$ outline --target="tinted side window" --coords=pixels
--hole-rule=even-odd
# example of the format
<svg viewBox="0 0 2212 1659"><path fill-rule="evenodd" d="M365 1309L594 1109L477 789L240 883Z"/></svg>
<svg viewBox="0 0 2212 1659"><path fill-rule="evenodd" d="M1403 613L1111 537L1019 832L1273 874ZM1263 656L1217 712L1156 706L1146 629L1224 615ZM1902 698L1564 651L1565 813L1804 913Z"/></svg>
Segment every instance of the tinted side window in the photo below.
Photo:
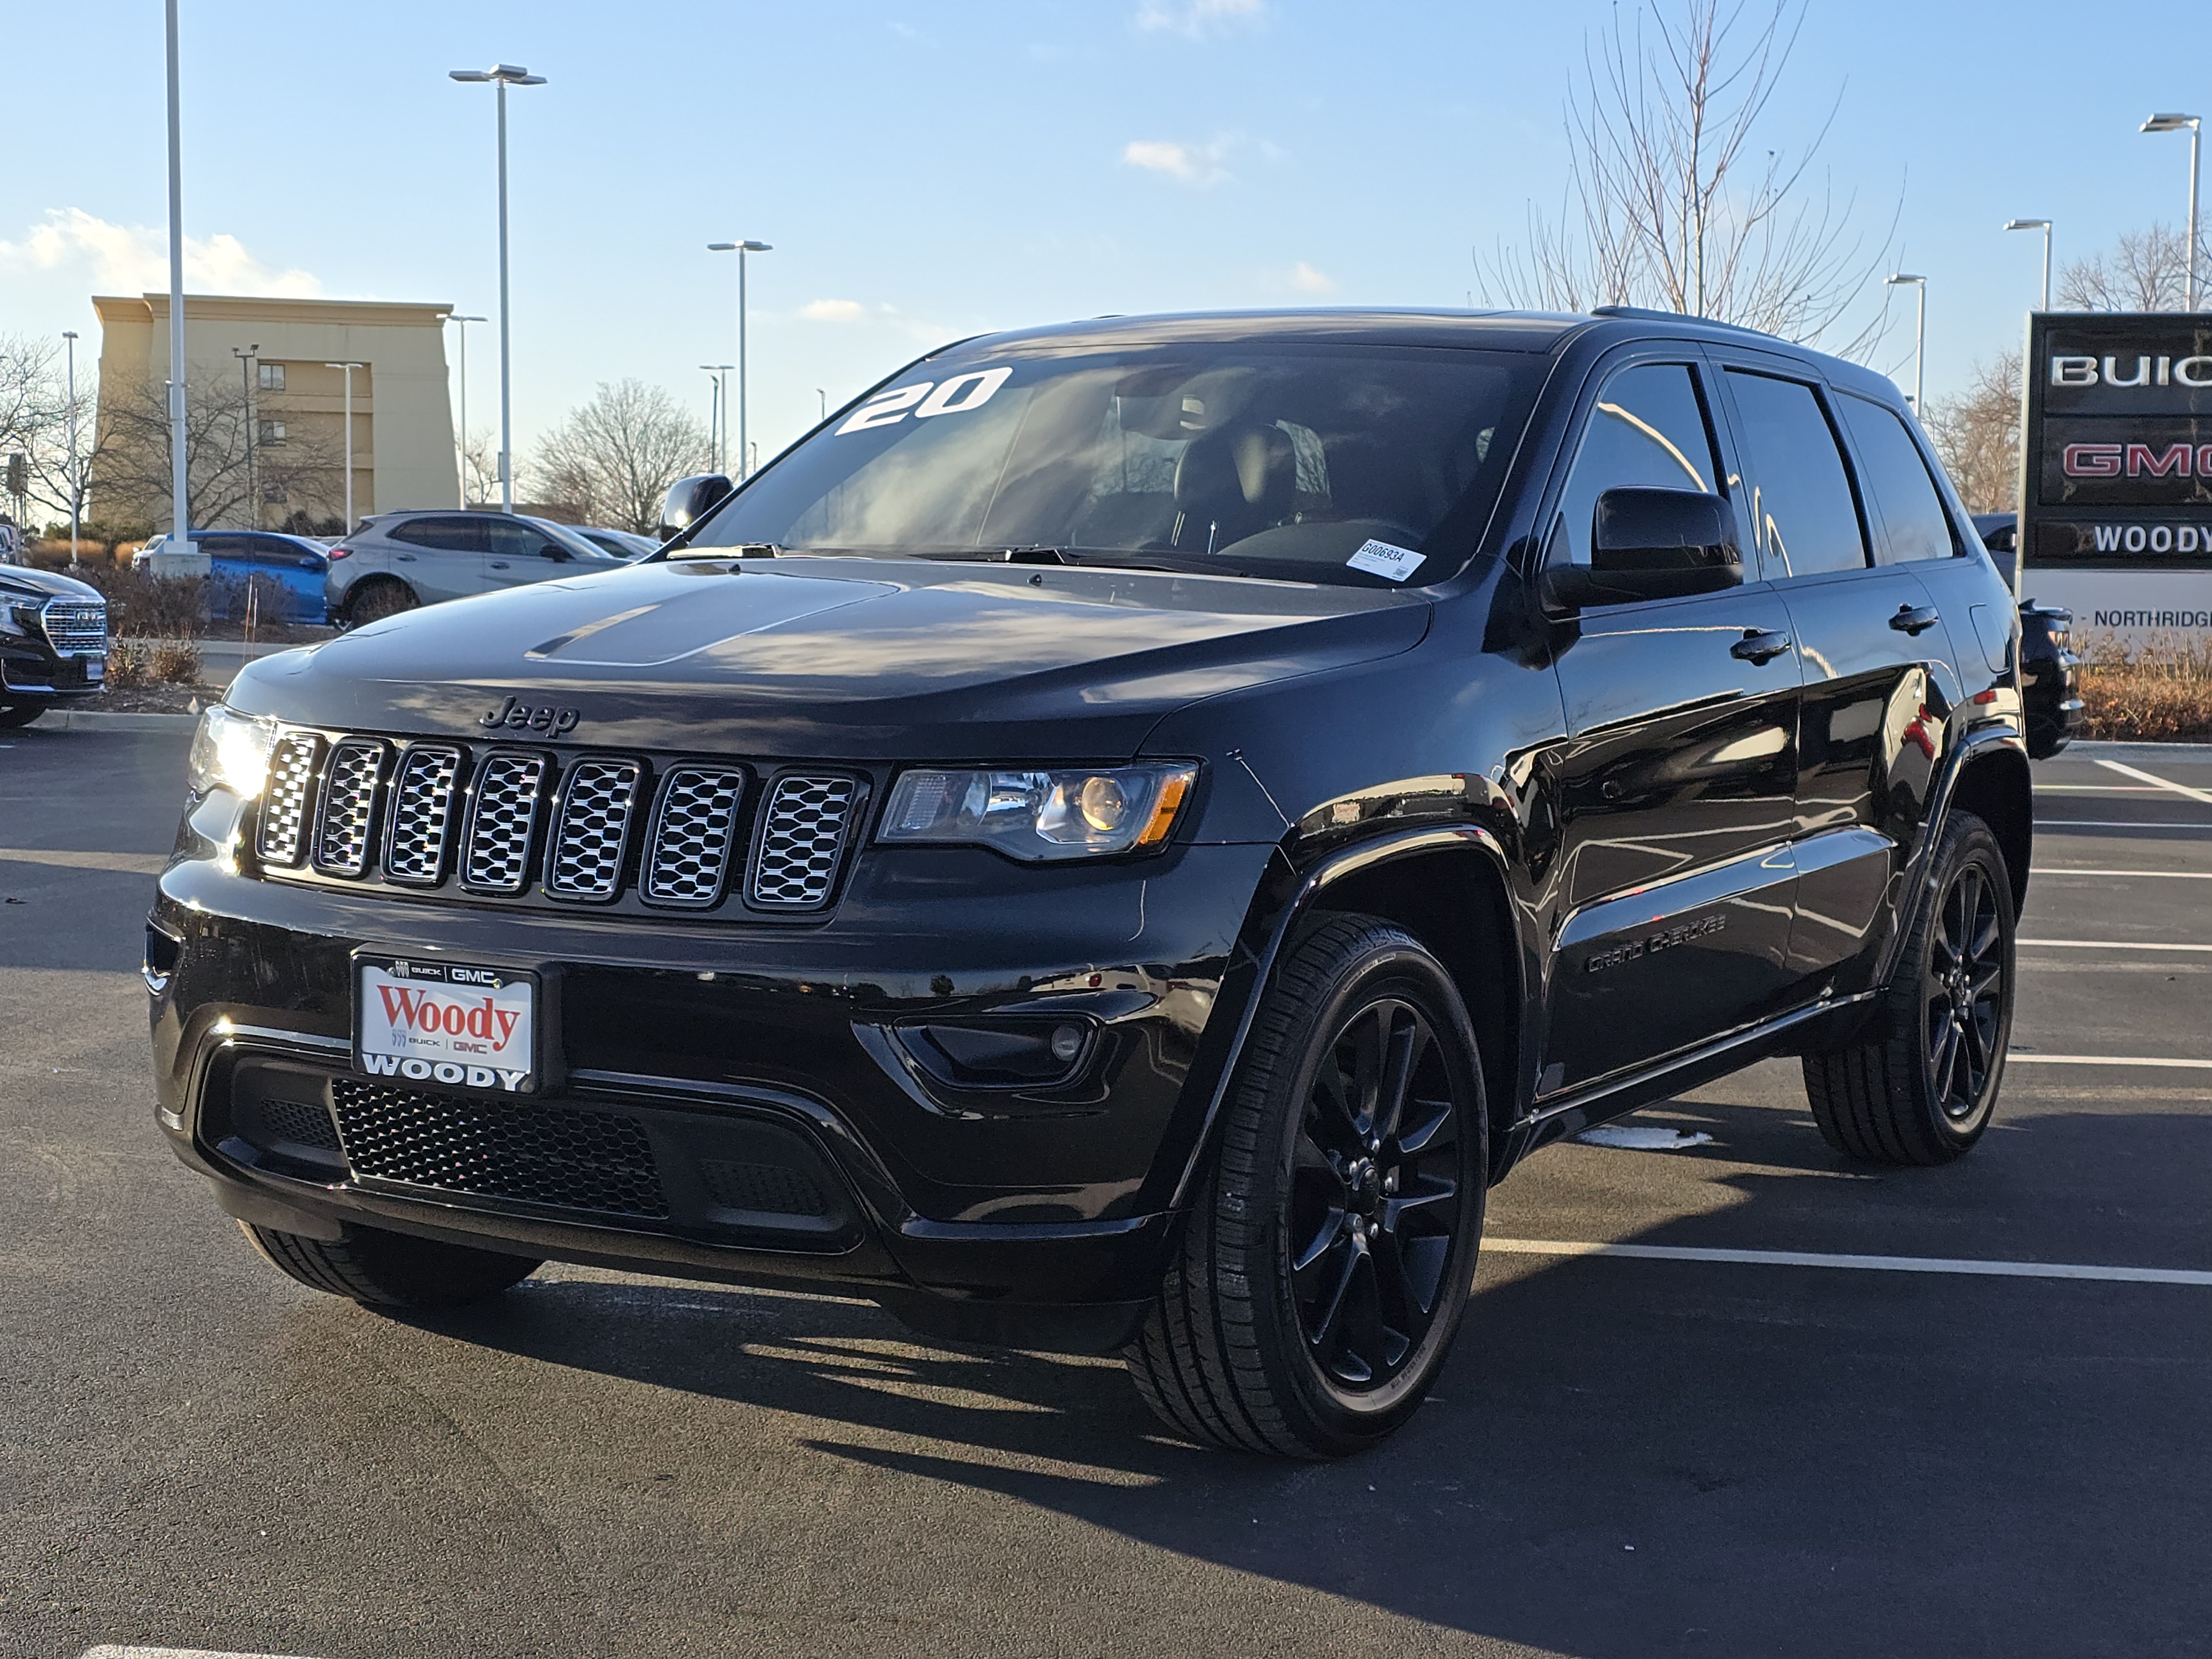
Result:
<svg viewBox="0 0 2212 1659"><path fill-rule="evenodd" d="M543 556L551 539L529 526L506 520L491 520L483 526L489 550L495 557L532 557Z"/></svg>
<svg viewBox="0 0 2212 1659"><path fill-rule="evenodd" d="M1849 473L1820 395L1810 385L1731 368L1729 378L1743 426L1742 435L1757 538L1769 579L1864 568L1868 561L1863 532Z"/></svg>
<svg viewBox="0 0 2212 1659"><path fill-rule="evenodd" d="M389 539L408 544L447 551L469 552L483 550L485 545L483 524L464 517L438 517L413 520L391 528L386 533Z"/></svg>
<svg viewBox="0 0 2212 1659"><path fill-rule="evenodd" d="M1901 562L1948 557L1956 551L1949 519L1921 453L1902 420L1893 410L1857 398L1845 395L1838 401L1859 453L1863 477L1879 509L1886 535L1882 562Z"/></svg>
<svg viewBox="0 0 2212 1659"><path fill-rule="evenodd" d="M1719 471L1693 368L1683 364L1640 365L1620 371L1606 382L1589 416L1559 504L1570 559L1588 564L1595 503L1604 490L1621 487L1645 487L1711 493Z"/></svg>

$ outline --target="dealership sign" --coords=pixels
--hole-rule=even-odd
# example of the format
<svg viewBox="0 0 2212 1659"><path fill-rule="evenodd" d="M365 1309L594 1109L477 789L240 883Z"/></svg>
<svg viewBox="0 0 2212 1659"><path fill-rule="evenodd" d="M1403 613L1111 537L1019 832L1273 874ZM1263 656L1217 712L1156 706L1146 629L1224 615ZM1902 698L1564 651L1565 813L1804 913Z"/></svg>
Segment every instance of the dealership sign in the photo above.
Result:
<svg viewBox="0 0 2212 1659"><path fill-rule="evenodd" d="M2023 593L2073 608L2080 629L2136 637L2161 632L2203 635L2212 629L2212 314L2151 313L2037 313L2030 318L2026 361L2021 525Z"/></svg>

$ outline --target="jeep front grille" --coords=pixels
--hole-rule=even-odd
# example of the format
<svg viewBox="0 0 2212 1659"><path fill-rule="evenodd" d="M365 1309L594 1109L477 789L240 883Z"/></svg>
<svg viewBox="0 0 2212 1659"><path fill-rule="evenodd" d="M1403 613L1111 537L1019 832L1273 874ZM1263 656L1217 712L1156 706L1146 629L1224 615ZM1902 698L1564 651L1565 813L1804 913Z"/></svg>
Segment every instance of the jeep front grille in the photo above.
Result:
<svg viewBox="0 0 2212 1659"><path fill-rule="evenodd" d="M860 790L856 779L834 775L808 775L792 774L778 777L763 811L762 826L750 880L750 902L764 908L812 909L825 902L833 884Z"/></svg>
<svg viewBox="0 0 2212 1659"><path fill-rule="evenodd" d="M663 903L689 906L711 905L720 897L730 860L744 783L743 772L684 766L671 770L663 786L652 831L643 885L647 898Z"/></svg>
<svg viewBox="0 0 2212 1659"><path fill-rule="evenodd" d="M366 871L378 792L386 757L386 744L377 740L349 739L334 746L329 765L313 848L313 863L318 870L333 875L360 876Z"/></svg>
<svg viewBox="0 0 2212 1659"><path fill-rule="evenodd" d="M444 875L456 785L461 763L460 750L449 745L420 744L410 746L402 757L394 779L384 872L387 879L409 884L433 884Z"/></svg>
<svg viewBox="0 0 2212 1659"><path fill-rule="evenodd" d="M322 738L312 733L290 733L272 746L269 776L261 806L257 844L259 855L266 864L296 867L305 857L307 810L322 748Z"/></svg>
<svg viewBox="0 0 2212 1659"><path fill-rule="evenodd" d="M498 753L488 759L481 773L471 814L464 860L463 885L490 893L520 893L528 879L530 852L547 769L546 758L538 754Z"/></svg>
<svg viewBox="0 0 2212 1659"><path fill-rule="evenodd" d="M51 646L58 652L104 653L106 647L106 606L103 601L58 599L47 600L40 611L40 625Z"/></svg>
<svg viewBox="0 0 2212 1659"><path fill-rule="evenodd" d="M610 900L618 893L629 824L642 769L634 761L585 760L569 768L556 821L545 880L548 892L566 897Z"/></svg>
<svg viewBox="0 0 2212 1659"><path fill-rule="evenodd" d="M824 910L833 901L849 848L861 829L869 785L864 775L811 769L769 774L760 787L748 765L377 738L283 728L275 745L255 842L264 870L275 876L307 866L319 877L382 881L425 892L457 888L476 897L708 911L722 906L792 914Z"/></svg>

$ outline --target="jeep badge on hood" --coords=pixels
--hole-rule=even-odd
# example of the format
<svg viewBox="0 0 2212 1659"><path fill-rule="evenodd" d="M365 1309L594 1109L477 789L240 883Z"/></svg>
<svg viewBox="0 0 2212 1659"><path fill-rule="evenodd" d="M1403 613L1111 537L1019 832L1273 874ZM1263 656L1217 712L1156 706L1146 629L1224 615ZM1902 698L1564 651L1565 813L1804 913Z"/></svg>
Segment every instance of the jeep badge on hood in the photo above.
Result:
<svg viewBox="0 0 2212 1659"><path fill-rule="evenodd" d="M520 703L515 696L509 695L500 707L482 715L480 724L488 728L501 727L532 730L561 737L574 728L580 714L574 708L532 707Z"/></svg>

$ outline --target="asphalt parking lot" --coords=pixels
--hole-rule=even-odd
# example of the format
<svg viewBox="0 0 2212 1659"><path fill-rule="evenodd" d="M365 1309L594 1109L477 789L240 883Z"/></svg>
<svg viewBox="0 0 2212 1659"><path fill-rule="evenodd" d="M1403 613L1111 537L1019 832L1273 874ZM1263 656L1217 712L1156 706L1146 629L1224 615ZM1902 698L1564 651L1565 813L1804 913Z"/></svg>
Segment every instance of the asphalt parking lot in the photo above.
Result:
<svg viewBox="0 0 2212 1659"><path fill-rule="evenodd" d="M1382 1452L1332 1468L1272 1466L1194 1450L1160 1437L1115 1364L920 1346L873 1306L551 1267L489 1311L403 1323L302 1290L262 1265L153 1128L138 960L141 921L181 792L184 733L30 729L0 741L0 1655L75 1656L103 1643L314 1656L869 1654L2183 1655L2204 1653L2212 1621L2212 1424L2204 1405L2212 1359L2212 754L2074 753L2039 767L2039 832L2014 1053L1996 1126L1971 1159L1942 1171L1871 1172L1844 1166L1817 1137L1793 1065L1769 1064L1628 1121L1692 1143L1663 1152L1573 1144L1543 1152L1494 1193L1477 1298L1436 1399Z"/></svg>

